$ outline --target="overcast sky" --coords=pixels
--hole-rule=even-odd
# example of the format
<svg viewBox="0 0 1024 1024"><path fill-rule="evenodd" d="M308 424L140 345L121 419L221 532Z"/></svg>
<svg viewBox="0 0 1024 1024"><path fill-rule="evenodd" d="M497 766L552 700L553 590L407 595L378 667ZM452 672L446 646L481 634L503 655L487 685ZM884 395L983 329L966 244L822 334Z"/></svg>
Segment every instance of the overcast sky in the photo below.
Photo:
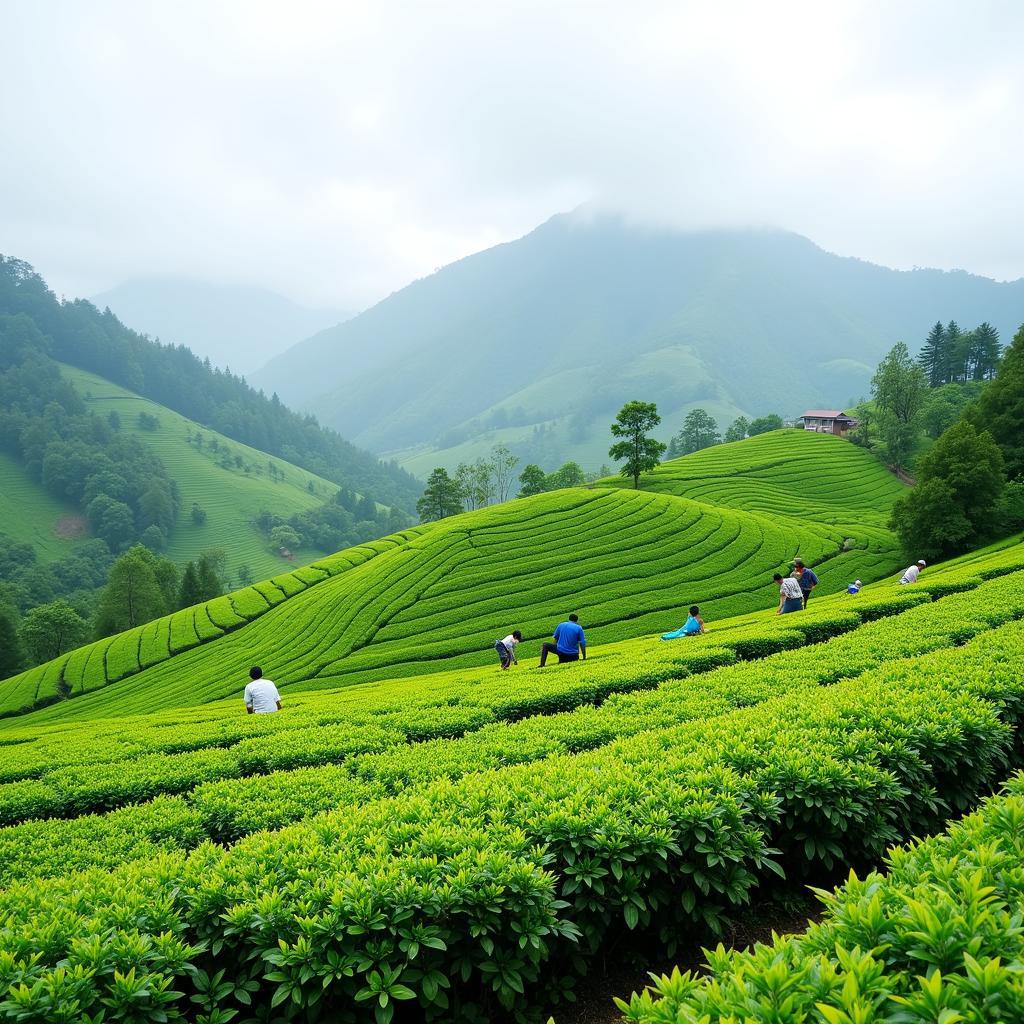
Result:
<svg viewBox="0 0 1024 1024"><path fill-rule="evenodd" d="M60 292L88 295L135 276L170 275L270 287L302 302L359 308L456 258L525 233L553 214L588 202L620 209L639 219L693 226L772 224L801 232L831 250L898 267L960 267L1002 279L1024 276L1024 60L1024 2L1001 0L853 3L569 3L552 0L387 3L299 2L0 0L0 252L29 259Z"/></svg>

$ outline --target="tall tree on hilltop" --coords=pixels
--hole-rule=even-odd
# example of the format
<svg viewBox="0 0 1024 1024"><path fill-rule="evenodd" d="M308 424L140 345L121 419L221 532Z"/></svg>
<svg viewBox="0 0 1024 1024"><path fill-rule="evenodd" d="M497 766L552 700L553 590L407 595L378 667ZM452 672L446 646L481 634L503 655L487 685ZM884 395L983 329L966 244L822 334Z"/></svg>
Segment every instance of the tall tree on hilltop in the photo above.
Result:
<svg viewBox="0 0 1024 1024"><path fill-rule="evenodd" d="M983 322L972 332L971 351L970 349L971 376L973 380L984 380L991 379L995 374L998 367L1001 351L998 331L987 322Z"/></svg>
<svg viewBox="0 0 1024 1024"><path fill-rule="evenodd" d="M546 475L541 467L535 464L527 464L519 476L520 489L519 494L522 498L543 493L546 489Z"/></svg>
<svg viewBox="0 0 1024 1024"><path fill-rule="evenodd" d="M677 444L681 455L690 454L719 443L721 439L716 421L702 408L695 408L686 416L682 428L677 436Z"/></svg>
<svg viewBox="0 0 1024 1024"><path fill-rule="evenodd" d="M727 443L738 441L746 438L750 424L746 417L740 416L734 420L727 429L724 436L724 441Z"/></svg>
<svg viewBox="0 0 1024 1024"><path fill-rule="evenodd" d="M914 445L917 419L924 402L928 388L924 371L911 357L905 343L899 341L880 364L872 381L872 392L877 412L877 420L890 463L898 469L905 468Z"/></svg>
<svg viewBox="0 0 1024 1024"><path fill-rule="evenodd" d="M771 413L764 416L756 418L749 423L747 432L747 436L752 437L774 430L782 428L784 424L781 416L775 413Z"/></svg>
<svg viewBox="0 0 1024 1024"><path fill-rule="evenodd" d="M178 608L187 608L202 602L202 597L194 561L189 561L186 565L182 575L177 604Z"/></svg>
<svg viewBox="0 0 1024 1024"><path fill-rule="evenodd" d="M949 361L946 334L944 325L940 322L936 322L927 336L918 357L918 361L924 372L930 387L935 388L947 382Z"/></svg>
<svg viewBox="0 0 1024 1024"><path fill-rule="evenodd" d="M422 496L417 503L417 511L423 523L439 520L463 512L463 500L461 491L456 481L452 480L444 468L439 467L434 470L429 477Z"/></svg>
<svg viewBox="0 0 1024 1024"><path fill-rule="evenodd" d="M945 380L950 382L966 380L966 360L967 356L963 334L955 320L950 320L945 329L945 344L947 356L946 361Z"/></svg>
<svg viewBox="0 0 1024 1024"><path fill-rule="evenodd" d="M512 485L514 478L513 473L520 460L504 445L498 444L492 449L492 461L496 495L498 502L504 502L509 499Z"/></svg>
<svg viewBox="0 0 1024 1024"><path fill-rule="evenodd" d="M965 416L977 429L989 431L999 446L1004 459L1007 476L1011 479L1024 476L1024 325L1017 332L1012 343L1004 353L995 377L985 388L977 402L966 410Z"/></svg>
<svg viewBox="0 0 1024 1024"><path fill-rule="evenodd" d="M638 489L640 475L656 468L667 446L663 443L647 436L661 421L656 404L632 400L622 407L610 429L614 437L624 438L610 447L608 456L617 461L626 460L619 473L633 479L634 487Z"/></svg>

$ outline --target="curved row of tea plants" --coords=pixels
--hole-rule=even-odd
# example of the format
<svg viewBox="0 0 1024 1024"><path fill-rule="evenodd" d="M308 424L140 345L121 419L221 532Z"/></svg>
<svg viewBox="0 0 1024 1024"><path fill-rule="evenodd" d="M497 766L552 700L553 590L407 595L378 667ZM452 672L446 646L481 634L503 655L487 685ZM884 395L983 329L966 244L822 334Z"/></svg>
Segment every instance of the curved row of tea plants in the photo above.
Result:
<svg viewBox="0 0 1024 1024"><path fill-rule="evenodd" d="M389 1020L395 1002L417 1000L429 1018L474 1019L550 1000L622 925L674 932L696 923L712 927L779 869L796 878L825 857L848 863L878 857L899 838L934 827L950 809L964 808L1007 771L1024 699L1024 625L1013 621L960 647L873 669L853 680L798 691L706 719L648 731L590 751L414 786L405 793L319 815L277 832L256 834L226 850L206 843L190 854L165 854L117 868L13 885L0 896L0 961L12 986L0 1019L61 1020L55 1007L73 1005L79 1015L105 1011L108 1021L177 1019L181 1015L274 1004L285 1017L332 1021L373 1008L378 1021Z"/></svg>
<svg viewBox="0 0 1024 1024"><path fill-rule="evenodd" d="M92 863L110 866L163 849L190 848L205 838L234 840L258 828L276 828L319 811L400 792L406 786L595 747L625 736L756 704L780 694L853 677L877 665L962 642L969 636L1024 614L1024 578L1015 577L853 630L862 621L928 600L926 595L898 595L898 602L859 601L858 612L821 612L800 617L800 630L740 627L730 631L732 648L659 646L652 652L623 652L582 667L526 674L525 684L509 694L505 682L426 679L421 688L381 686L364 691L360 701L352 690L340 692L341 707L319 695L306 697L297 715L237 719L173 724L162 717L63 729L50 742L29 740L0 749L0 758L6 778L61 760L69 767L50 768L42 778L0 786L0 811L8 820L40 813L73 814L155 796L154 802L97 817L29 822L0 830L0 879L61 874ZM714 670L740 652L752 657L834 636L810 652L802 649ZM118 748L117 729L129 724L134 744ZM263 770L274 773L256 782L249 775ZM698 686L686 674L706 671ZM187 753L163 757L154 752L181 750ZM203 742L225 745L196 750ZM159 794L186 793L170 800Z"/></svg>
<svg viewBox="0 0 1024 1024"><path fill-rule="evenodd" d="M826 908L825 918L801 935L782 937L740 953L720 946L708 955L709 974L679 973L656 978L651 989L619 1003L626 1020L638 1024L673 1024L682 1020L727 1024L737 1021L801 1020L843 1024L854 1021L899 1022L963 1021L973 1024L1020 1020L1024 1002L1024 930L1021 926L1021 908L1024 903L1024 775L1009 781L1006 794L986 800L978 810L939 835L889 852L886 873L872 872L862 879L852 873L847 883L832 893L818 892Z"/></svg>
<svg viewBox="0 0 1024 1024"><path fill-rule="evenodd" d="M889 569L900 564L892 556L859 549L844 552L845 530L708 507L672 496L603 489L561 491L467 514L366 547L378 553L289 597L276 595L297 579L304 584L306 569L253 588L73 653L9 681L0 692L3 708L14 710L69 687L73 697L32 717L40 722L146 712L227 697L254 662L288 690L410 675L490 661L495 638L519 627L528 640L540 641L572 607L579 612L593 644L656 630L696 598L709 615L718 617L771 606L775 599L770 574L799 552L820 566L824 592L844 586L849 576L888 559ZM315 573L334 561L327 559L308 570ZM214 633L256 616L221 636Z"/></svg>

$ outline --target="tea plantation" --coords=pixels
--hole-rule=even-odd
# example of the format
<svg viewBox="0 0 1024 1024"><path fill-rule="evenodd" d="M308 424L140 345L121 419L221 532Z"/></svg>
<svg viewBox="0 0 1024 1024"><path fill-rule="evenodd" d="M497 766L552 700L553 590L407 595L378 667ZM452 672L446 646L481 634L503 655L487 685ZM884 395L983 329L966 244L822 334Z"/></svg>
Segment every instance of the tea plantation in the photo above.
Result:
<svg viewBox="0 0 1024 1024"><path fill-rule="evenodd" d="M91 648L7 683L11 711L59 680L77 681L74 697L0 724L0 1021L495 1021L555 1018L623 935L641 932L672 957L681 944L710 938L783 878L792 886L853 865L886 869L822 894L827 915L806 933L745 953L716 951L707 978L676 972L620 1004L629 1021L979 1021L1020 1019L1023 782L953 826L1024 765L1024 544L1011 540L927 571L913 588L895 584L893 550L870 517L824 523L705 503L683 495L596 487L518 501L367 545ZM778 618L764 577L798 551L820 566L823 584L806 612ZM586 663L535 668L535 649L570 603L581 612L592 651ZM245 669L256 659L283 686L283 713L240 715ZM711 632L669 644L643 633L672 626L690 600L699 600ZM513 624L525 629L521 666L502 674L486 646ZM852 447L791 434L793 450L809 441L836 463ZM840 591L850 577L886 576L854 597ZM804 509L822 502L805 482Z"/></svg>
<svg viewBox="0 0 1024 1024"><path fill-rule="evenodd" d="M854 507L841 525L715 505L669 494L603 487L563 490L462 515L354 549L87 647L13 678L0 689L0 712L15 712L47 702L64 690L73 697L42 713L42 722L129 713L204 702L231 694L254 661L293 691L490 662L495 638L518 626L534 645L572 608L580 614L594 644L673 628L681 609L698 600L705 615L714 619L773 606L778 597L770 575L798 554L821 570L821 594L844 588L852 578L875 579L901 568L893 537L873 522L878 516ZM819 466L826 489L835 466L849 462L865 488L891 487L889 475L879 464L846 442L791 432L747 441L748 458L760 464L764 445ZM813 479L802 484L805 506L815 501ZM754 505L762 485L753 477L747 485Z"/></svg>

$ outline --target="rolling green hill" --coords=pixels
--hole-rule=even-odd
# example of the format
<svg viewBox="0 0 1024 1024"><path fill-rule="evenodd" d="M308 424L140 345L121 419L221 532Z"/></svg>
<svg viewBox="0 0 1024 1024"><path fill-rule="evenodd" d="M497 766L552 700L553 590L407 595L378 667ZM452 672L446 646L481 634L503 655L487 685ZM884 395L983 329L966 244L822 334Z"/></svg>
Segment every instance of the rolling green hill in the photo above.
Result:
<svg viewBox="0 0 1024 1024"><path fill-rule="evenodd" d="M776 230L688 232L645 227L586 211L554 217L521 239L475 254L407 286L348 322L315 335L278 357L250 378L377 453L390 453L420 474L482 454L500 439L524 460L551 470L572 457L592 471L607 461L608 425L624 402L636 398L658 402L666 442L694 405L711 409L723 428L736 414L797 416L808 407L836 407L869 393L872 368L898 340L915 350L936 319L974 325L988 319L1007 342L1024 317L1024 281L1000 283L961 272L897 271L823 251L806 238Z"/></svg>
<svg viewBox="0 0 1024 1024"><path fill-rule="evenodd" d="M319 506L338 489L331 482L201 426L176 413L89 372L62 365L62 372L86 401L87 408L103 416L117 412L122 433L134 435L160 457L180 491L181 510L165 554L180 564L211 548L222 548L228 555L227 569L233 580L239 567L247 564L255 578L269 576L309 561L323 552L297 550L289 560L272 550L265 535L252 523L259 511L267 509L283 517ZM194 502L208 514L204 524L196 526L189 513ZM158 425L151 431L140 426L140 413L154 418ZM225 453L241 458L243 466L225 466ZM279 474L271 480L267 462L273 462ZM192 441L198 433L204 437L202 450Z"/></svg>
<svg viewBox="0 0 1024 1024"><path fill-rule="evenodd" d="M606 487L564 490L460 515L352 550L80 650L9 680L0 690L0 712L52 700L63 689L74 697L41 713L47 721L94 715L125 714L217 699L237 689L237 678L255 661L292 689L315 688L483 663L498 636L517 626L532 641L548 635L554 622L575 608L596 644L672 628L682 609L696 600L711 619L775 606L771 573L799 554L819 571L822 594L843 589L852 578L876 579L900 567L894 539L878 524L879 508L851 506L843 517L829 492L837 480L885 505L901 491L879 464L846 442L790 431L753 439L722 449L733 466L740 455L749 467L778 463L782 488L802 473L802 509L787 517L764 512L763 480L752 475L730 494L731 507L665 493ZM808 513L820 504L832 521L816 523Z"/></svg>

